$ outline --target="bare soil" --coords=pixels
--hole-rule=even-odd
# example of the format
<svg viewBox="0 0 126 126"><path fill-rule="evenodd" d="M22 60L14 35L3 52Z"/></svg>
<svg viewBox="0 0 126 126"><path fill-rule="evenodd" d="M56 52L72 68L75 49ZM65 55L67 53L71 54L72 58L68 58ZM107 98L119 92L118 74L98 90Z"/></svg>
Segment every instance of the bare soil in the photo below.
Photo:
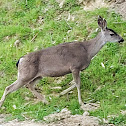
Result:
<svg viewBox="0 0 126 126"><path fill-rule="evenodd" d="M126 0L115 0L115 2L112 2L111 6L109 7L111 7L125 19L126 19Z"/></svg>
<svg viewBox="0 0 126 126"><path fill-rule="evenodd" d="M86 110L83 115L71 115L71 112L67 110L69 109L64 108L61 112L53 114L47 115L49 116L44 117L44 121L46 122L37 122L37 123L33 121L28 121L28 120L21 122L20 122L17 120L13 120L6 123L4 121L4 115L2 116L1 114L0 125L1 126L99 126L100 119L96 117L90 116L89 115L89 114Z"/></svg>

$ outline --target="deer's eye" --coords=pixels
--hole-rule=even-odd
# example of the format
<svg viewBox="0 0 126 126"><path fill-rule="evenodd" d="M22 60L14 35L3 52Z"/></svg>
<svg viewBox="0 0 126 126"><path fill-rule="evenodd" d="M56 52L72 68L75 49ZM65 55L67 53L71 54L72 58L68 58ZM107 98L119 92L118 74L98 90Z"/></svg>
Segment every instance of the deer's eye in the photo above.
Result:
<svg viewBox="0 0 126 126"><path fill-rule="evenodd" d="M110 34L112 36L115 34L112 34L114 33Z"/></svg>

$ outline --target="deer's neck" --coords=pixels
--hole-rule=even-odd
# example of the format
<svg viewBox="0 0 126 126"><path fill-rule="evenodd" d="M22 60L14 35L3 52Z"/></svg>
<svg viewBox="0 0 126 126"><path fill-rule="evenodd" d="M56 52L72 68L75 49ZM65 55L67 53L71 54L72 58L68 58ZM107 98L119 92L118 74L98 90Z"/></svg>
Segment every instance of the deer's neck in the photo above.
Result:
<svg viewBox="0 0 126 126"><path fill-rule="evenodd" d="M91 59L97 54L106 42L104 37L101 32L95 37L95 38L87 41L88 48L87 46L88 50L88 58Z"/></svg>

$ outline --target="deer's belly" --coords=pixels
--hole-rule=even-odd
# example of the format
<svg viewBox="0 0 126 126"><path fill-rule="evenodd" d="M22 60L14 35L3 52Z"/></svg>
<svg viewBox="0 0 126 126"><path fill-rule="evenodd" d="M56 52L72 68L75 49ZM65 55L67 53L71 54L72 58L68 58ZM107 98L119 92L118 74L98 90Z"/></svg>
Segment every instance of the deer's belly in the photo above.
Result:
<svg viewBox="0 0 126 126"><path fill-rule="evenodd" d="M50 77L58 77L63 76L69 73L71 73L70 69L69 68L61 67L55 66L57 67L52 66L54 67L49 67L45 69L44 68L41 72L41 76Z"/></svg>

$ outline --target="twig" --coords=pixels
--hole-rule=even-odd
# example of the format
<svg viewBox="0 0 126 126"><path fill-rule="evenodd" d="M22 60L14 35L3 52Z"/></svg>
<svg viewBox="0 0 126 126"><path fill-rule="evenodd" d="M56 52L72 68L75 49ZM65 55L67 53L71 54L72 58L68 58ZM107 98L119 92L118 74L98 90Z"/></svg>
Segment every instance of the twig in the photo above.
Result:
<svg viewBox="0 0 126 126"><path fill-rule="evenodd" d="M72 30L72 28L65 19L64 19L69 28Z"/></svg>
<svg viewBox="0 0 126 126"><path fill-rule="evenodd" d="M31 42L33 42L37 36L38 34L37 32L36 35L32 38Z"/></svg>

